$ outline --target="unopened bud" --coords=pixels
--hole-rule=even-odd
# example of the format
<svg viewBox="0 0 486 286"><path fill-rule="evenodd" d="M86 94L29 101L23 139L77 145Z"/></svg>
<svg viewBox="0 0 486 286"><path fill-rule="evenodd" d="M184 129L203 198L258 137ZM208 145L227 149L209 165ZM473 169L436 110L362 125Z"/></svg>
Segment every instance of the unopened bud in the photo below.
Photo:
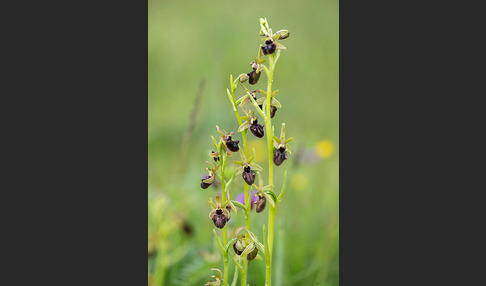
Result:
<svg viewBox="0 0 486 286"><path fill-rule="evenodd" d="M277 31L276 35L277 33L279 36L279 38L277 39L282 40L288 38L290 36L290 32L289 31L284 29L285 30L281 30Z"/></svg>
<svg viewBox="0 0 486 286"><path fill-rule="evenodd" d="M249 76L247 74L243 73L239 75L239 80L241 83L246 82L249 78Z"/></svg>

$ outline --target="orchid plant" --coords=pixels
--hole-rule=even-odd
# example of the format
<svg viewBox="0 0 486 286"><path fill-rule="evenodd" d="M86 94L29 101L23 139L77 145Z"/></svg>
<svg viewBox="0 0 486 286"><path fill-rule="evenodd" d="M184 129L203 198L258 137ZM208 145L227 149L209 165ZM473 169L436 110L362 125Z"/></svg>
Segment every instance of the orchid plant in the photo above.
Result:
<svg viewBox="0 0 486 286"><path fill-rule="evenodd" d="M248 264L255 259L265 260L266 278L265 285L270 286L272 279L272 256L276 210L285 192L286 170L284 174L284 180L278 196L274 189L274 166L281 166L291 152L289 143L293 138L285 139L285 123L282 123L280 138L275 136L272 122L277 110L282 108L282 104L275 98L279 90L272 90L274 71L282 50L287 49L279 41L288 38L290 34L288 30L280 30L274 33L266 19L260 18L260 34L263 44L259 45L257 57L250 64L251 72L240 74L235 80L230 74L230 87L226 92L239 125L237 132L241 134L241 140L235 140L233 132L227 132L216 126L219 136L219 141L212 137L215 149L209 155L215 163L207 161L212 167L207 169L208 175L204 174L201 180L201 188L206 189L217 179L221 182L221 195L217 195L214 204L211 198L208 202L212 208L209 215L215 226L221 233L221 238L215 228L213 232L223 256L223 271L212 269L218 272L218 276L213 276L214 280L205 285L220 285L227 286L229 282L229 257L235 262L235 274L231 285L236 285L238 272L241 276L241 286L247 286ZM264 168L254 162L255 152L249 157L247 140L248 130L257 138L262 138L266 136L268 164L268 179L265 186L261 174ZM251 230L250 211L256 203L256 212L261 213L268 204L268 224L263 226L263 244ZM238 208L244 212L245 226L240 226L231 234L228 230L228 222L231 218L231 212L237 214ZM240 175L242 179L244 199L232 200L230 195L231 191L230 187ZM263 72L266 76L266 90L261 89L250 91L245 84L256 85L259 81ZM227 168L228 158L238 151L241 159L232 161L239 166L231 174L227 173L233 168ZM243 93L237 101L235 94L238 87L243 88ZM254 183L257 176L259 180L258 187ZM230 253L230 249L234 251L234 255ZM233 238L228 238L229 233ZM244 106L251 104L249 108ZM242 140L242 146L238 145ZM253 187L257 192L253 193ZM241 117L240 111L244 113Z"/></svg>

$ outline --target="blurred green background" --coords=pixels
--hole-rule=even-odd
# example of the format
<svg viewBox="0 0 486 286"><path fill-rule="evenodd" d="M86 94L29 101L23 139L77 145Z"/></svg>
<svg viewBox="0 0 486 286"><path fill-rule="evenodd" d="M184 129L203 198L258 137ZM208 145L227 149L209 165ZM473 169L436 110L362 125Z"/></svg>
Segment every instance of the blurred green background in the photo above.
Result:
<svg viewBox="0 0 486 286"><path fill-rule="evenodd" d="M205 190L200 188L200 177L204 174L212 147L211 135L217 137L216 126L236 133L235 138L241 140L241 134L236 132L238 125L225 91L229 86L229 75L237 76L251 71L249 63L254 60L260 43L258 19L266 17L272 30L289 29L291 36L280 42L288 48L281 55L276 67L273 88L280 90L277 98L283 106L272 121L278 137L282 121L286 123L287 136L296 138L291 143L294 153L280 166L274 169L277 194L281 188L284 170L288 171L286 194L277 211L274 251L273 285L338 285L339 267L339 121L339 4L337 0L327 1L214 1L161 1L149 0L148 6L148 221L149 285L204 285L214 273L209 268L223 268L221 255L212 233L214 226L208 215L211 209L206 200L220 192L213 186ZM250 263L248 281L249 285L263 285L265 278L264 261L255 260ZM248 137L257 154L257 162L266 170L266 138L258 139L249 132ZM263 243L262 225L267 224L268 208L259 214L252 212L251 218L252 230ZM244 224L243 212L237 212L229 223L230 230ZM243 190L242 178L233 184L231 190L232 199ZM250 89L265 88L266 78L263 72L259 83ZM230 279L234 273L234 266L230 258ZM242 88L237 88L236 98L243 95ZM195 104L198 93L200 102ZM263 178L268 178L264 169Z"/></svg>

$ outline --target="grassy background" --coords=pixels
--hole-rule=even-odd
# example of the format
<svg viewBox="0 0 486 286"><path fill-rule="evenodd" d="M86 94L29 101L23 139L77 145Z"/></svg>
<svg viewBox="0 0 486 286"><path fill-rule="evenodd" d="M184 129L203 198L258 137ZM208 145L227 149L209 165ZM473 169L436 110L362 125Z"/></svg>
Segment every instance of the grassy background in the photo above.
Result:
<svg viewBox="0 0 486 286"><path fill-rule="evenodd" d="M291 32L291 37L281 42L288 48L282 53L276 68L273 87L280 90L277 97L283 106L273 120L278 135L282 121L287 124L287 136L296 138L291 144L295 153L279 167L275 168L276 191L280 191L284 170L288 169L287 192L277 212L277 223L274 250L274 285L338 285L339 237L339 169L339 124L338 120L339 68L339 16L338 1L213 1L161 1L149 0L148 5L148 203L149 211L148 215L149 285L202 285L210 279L212 266L222 269L222 258L212 235L213 223L208 217L210 206L206 201L218 193L216 188L201 189L199 185L212 145L210 135L217 136L215 125L236 133L237 122L226 95L230 75L250 72L249 62L255 58L260 42L258 17L266 17L274 31L285 28ZM264 261L254 261L249 265L249 285L264 285ZM257 153L257 162L266 169L266 138L258 139L249 133L249 138ZM252 230L262 242L262 225L267 223L268 209L259 214L252 212ZM181 143L191 121L191 115L198 90L201 94L192 131L186 140L187 148ZM230 229L245 224L242 213L232 215ZM232 193L233 199L242 189L242 181L233 184ZM260 82L251 89L264 88L267 78L263 73ZM235 273L230 259L230 278ZM190 235L183 231L184 227L192 229ZM237 89L237 98L243 95L241 89ZM236 138L241 140L241 134L236 134Z"/></svg>

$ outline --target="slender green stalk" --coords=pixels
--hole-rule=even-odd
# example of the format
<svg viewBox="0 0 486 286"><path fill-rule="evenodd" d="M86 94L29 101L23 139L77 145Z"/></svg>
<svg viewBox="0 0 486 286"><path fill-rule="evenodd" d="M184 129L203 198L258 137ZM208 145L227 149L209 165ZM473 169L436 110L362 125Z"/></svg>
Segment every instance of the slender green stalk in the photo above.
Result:
<svg viewBox="0 0 486 286"><path fill-rule="evenodd" d="M244 182L244 192L245 204L246 208L245 210L245 225L248 230L250 229L250 219L251 201L251 197L248 204L248 196L250 196L248 193L248 185ZM248 262L246 256L243 259L243 271L241 274L241 285L246 286L247 282L247 276ZM248 155L247 150L247 136L248 130L242 130L243 150L244 154L247 158ZM237 106L234 110L238 123L241 126L242 122ZM231 93L233 101L233 106L236 106L236 101L234 93L235 89L231 89Z"/></svg>
<svg viewBox="0 0 486 286"><path fill-rule="evenodd" d="M269 177L268 182L269 185L273 185L273 145L271 116L270 114L271 110L271 106L273 75L275 67L276 61L276 53L269 56L269 68L267 82L267 96L265 108L265 124L267 137L268 157L268 172ZM268 226L268 236L267 240L269 252L265 254L266 268L266 286L271 286L271 274L272 256L273 240L274 230L275 216L276 208L270 205L269 207Z"/></svg>
<svg viewBox="0 0 486 286"><path fill-rule="evenodd" d="M246 286L247 284L247 278L248 262L246 257L243 257L243 271L241 279L241 286Z"/></svg>
<svg viewBox="0 0 486 286"><path fill-rule="evenodd" d="M224 178L224 173L226 165L226 154L221 154L222 166L221 170L222 184L222 201L226 200L227 196L226 191L226 182ZM228 285L229 275L229 267L228 263L229 261L228 256L228 252L224 252L226 253L223 253L224 266L223 273L223 286L227 286ZM227 234L227 225L225 225L222 230L223 234L223 243L224 247L226 245L228 241Z"/></svg>

